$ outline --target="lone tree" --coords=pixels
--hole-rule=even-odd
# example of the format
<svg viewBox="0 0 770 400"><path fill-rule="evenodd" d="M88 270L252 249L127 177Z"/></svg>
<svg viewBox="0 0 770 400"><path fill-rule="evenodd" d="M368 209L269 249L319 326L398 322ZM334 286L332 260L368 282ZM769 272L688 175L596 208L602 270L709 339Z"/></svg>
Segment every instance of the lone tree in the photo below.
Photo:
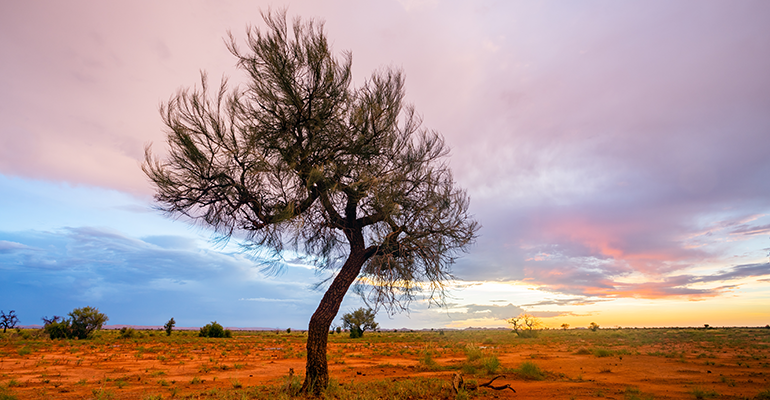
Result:
<svg viewBox="0 0 770 400"><path fill-rule="evenodd" d="M167 336L170 336L172 333L173 328L174 328L176 323L173 317L165 324L164 325L164 329L166 332Z"/></svg>
<svg viewBox="0 0 770 400"><path fill-rule="evenodd" d="M366 309L360 308L350 313L344 314L342 318L344 328L350 329L350 338L357 338L362 337L365 330L374 330L378 328L378 325L375 321L375 312L370 308Z"/></svg>
<svg viewBox="0 0 770 400"><path fill-rule="evenodd" d="M6 333L7 329L9 328L13 329L17 325L19 321L18 317L15 314L15 310L11 310L7 315L2 311L0 311L0 325L3 329L3 333Z"/></svg>
<svg viewBox="0 0 770 400"><path fill-rule="evenodd" d="M413 107L404 103L404 76L396 69L377 70L360 88L351 87L351 54L346 52L338 59L331 52L321 23L296 18L290 31L284 12L262 14L267 29L250 28L247 33L247 49L241 51L231 33L227 47L237 59L237 66L249 76L246 86L229 90L225 79L212 96L204 72L199 89L181 90L160 108L167 131L168 155L163 159L154 158L148 144L142 169L156 187L155 197L160 209L173 216L181 215L214 228L224 239L234 236L262 256L267 248L278 258L286 245L306 255L318 267L336 272L308 326L306 376L301 390L318 393L329 385L326 352L328 331L351 284L372 304L382 305L392 312L405 309L415 296L425 292L431 301L441 301L445 282L452 278L450 266L474 239L479 225L468 216L469 199L464 191L456 187L444 158L449 152L440 133L422 128Z"/></svg>

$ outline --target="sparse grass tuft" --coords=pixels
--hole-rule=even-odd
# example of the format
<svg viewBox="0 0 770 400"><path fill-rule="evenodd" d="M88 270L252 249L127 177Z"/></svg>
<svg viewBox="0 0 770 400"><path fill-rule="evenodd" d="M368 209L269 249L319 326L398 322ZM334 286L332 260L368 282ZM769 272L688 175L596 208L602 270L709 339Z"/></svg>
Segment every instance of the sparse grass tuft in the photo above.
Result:
<svg viewBox="0 0 770 400"><path fill-rule="evenodd" d="M716 391L700 387L696 387L690 391L690 394L694 396L695 398L699 400L719 397L719 395Z"/></svg>
<svg viewBox="0 0 770 400"><path fill-rule="evenodd" d="M542 380L546 379L547 373L541 369L538 365L532 362L527 361L521 364L518 369L513 371L523 379L534 380Z"/></svg>

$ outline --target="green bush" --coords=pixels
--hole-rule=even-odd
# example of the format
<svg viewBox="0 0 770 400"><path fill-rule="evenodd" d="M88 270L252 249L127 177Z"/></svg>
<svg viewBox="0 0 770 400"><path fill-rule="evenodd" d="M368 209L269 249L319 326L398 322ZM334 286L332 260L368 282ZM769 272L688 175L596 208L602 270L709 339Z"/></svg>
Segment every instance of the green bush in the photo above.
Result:
<svg viewBox="0 0 770 400"><path fill-rule="evenodd" d="M69 320L63 320L61 321L55 321L48 323L44 326L44 332L49 335L50 339L64 339L70 337L70 324Z"/></svg>
<svg viewBox="0 0 770 400"><path fill-rule="evenodd" d="M543 380L546 378L546 374L537 364L528 361L521 364L519 368L515 371L518 375L525 379L538 380Z"/></svg>
<svg viewBox="0 0 770 400"><path fill-rule="evenodd" d="M134 338L138 336L138 332L134 329L130 327L124 327L120 329L119 333L119 337L123 339L127 339Z"/></svg>
<svg viewBox="0 0 770 400"><path fill-rule="evenodd" d="M219 324L215 321L211 322L213 323L208 324L201 328L200 327L199 337L219 338L232 337L232 333L230 330L226 330Z"/></svg>

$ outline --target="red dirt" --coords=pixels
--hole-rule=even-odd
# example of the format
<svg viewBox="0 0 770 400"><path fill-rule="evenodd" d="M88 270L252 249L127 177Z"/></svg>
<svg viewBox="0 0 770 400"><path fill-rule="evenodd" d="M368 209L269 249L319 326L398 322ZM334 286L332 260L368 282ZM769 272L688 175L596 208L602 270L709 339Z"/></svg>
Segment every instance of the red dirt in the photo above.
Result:
<svg viewBox="0 0 770 400"><path fill-rule="evenodd" d="M6 386L9 393L21 399L55 398L60 399L94 398L100 390L110 391L115 399L140 399L159 394L166 398L205 391L213 388L232 389L236 383L245 387L281 383L292 368L299 375L304 374L303 343L301 338L280 342L239 335L226 341L227 349L219 342L206 341L185 343L120 340L106 343L40 341L48 344L35 348L35 344L0 347L0 385ZM592 354L579 354L573 344L490 345L485 351L496 354L503 368L516 368L526 361L533 362L550 374L544 381L526 380L512 372L495 381L495 385L510 384L517 393L479 388L479 398L522 399L574 399L604 397L610 399L627 399L627 390L639 389L638 398L673 399L692 399L694 388L717 391L722 399L752 398L759 392L770 387L767 358L746 361L733 351L718 352L706 358L697 357L696 343L683 344L677 349L684 357L668 358L662 355L647 355L657 349L637 348L633 354L598 357ZM362 380L400 380L420 376L441 378L449 382L452 376L466 360L464 352L451 348L438 351L434 358L438 365L459 367L435 371L426 370L418 361L421 353L432 344L395 342L364 344L352 342L332 343L328 347L330 374L339 386ZM475 378L481 384L495 375L480 375Z"/></svg>

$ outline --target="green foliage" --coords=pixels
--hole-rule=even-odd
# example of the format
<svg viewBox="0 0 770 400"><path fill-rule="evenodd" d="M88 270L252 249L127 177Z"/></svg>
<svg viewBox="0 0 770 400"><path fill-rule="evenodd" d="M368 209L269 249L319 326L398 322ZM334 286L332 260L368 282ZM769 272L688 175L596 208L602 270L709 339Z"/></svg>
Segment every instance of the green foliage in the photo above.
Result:
<svg viewBox="0 0 770 400"><path fill-rule="evenodd" d="M173 317L164 325L164 329L168 337L169 336L170 336L174 327L176 323Z"/></svg>
<svg viewBox="0 0 770 400"><path fill-rule="evenodd" d="M88 307L77 308L68 314L70 317L70 327L72 337L76 337L79 339L86 339L95 331L101 329L102 327L109 319L105 314L99 312L98 308Z"/></svg>
<svg viewBox="0 0 770 400"><path fill-rule="evenodd" d="M754 398L756 400L770 400L770 389L766 389L758 393Z"/></svg>
<svg viewBox="0 0 770 400"><path fill-rule="evenodd" d="M17 400L18 398L7 390L4 386L0 386L0 400Z"/></svg>
<svg viewBox="0 0 770 400"><path fill-rule="evenodd" d="M615 354L612 350L601 348L597 348L593 350L593 354L597 357L610 357L614 355Z"/></svg>
<svg viewBox="0 0 770 400"><path fill-rule="evenodd" d="M352 312L344 314L342 318L343 324L344 327L350 329L350 338L358 338L362 337L365 330L374 330L378 328L378 325L375 321L375 312L370 308L366 309L360 308Z"/></svg>
<svg viewBox="0 0 770 400"><path fill-rule="evenodd" d="M77 308L68 314L70 318L66 319L56 316L50 319L42 318L45 323L44 331L52 339L74 338L81 339L89 338L95 331L100 329L110 319L104 314L99 312L98 308L88 307Z"/></svg>
<svg viewBox="0 0 770 400"><path fill-rule="evenodd" d="M518 369L514 370L515 373L524 379L535 380L544 380L547 376L546 372L541 369L538 365L532 362L527 361L521 364Z"/></svg>
<svg viewBox="0 0 770 400"><path fill-rule="evenodd" d="M51 339L64 339L69 337L71 332L70 325L70 321L61 319L60 317L55 316L50 320L44 319L45 323L43 331L48 334Z"/></svg>
<svg viewBox="0 0 770 400"><path fill-rule="evenodd" d="M719 395L715 390L708 389L701 387L696 387L690 391L690 394L699 400L719 397Z"/></svg>
<svg viewBox="0 0 770 400"><path fill-rule="evenodd" d="M208 324L201 328L200 327L199 337L220 338L228 338L232 337L232 333L229 329L225 330L222 326L215 321L211 322L213 323Z"/></svg>
<svg viewBox="0 0 770 400"><path fill-rule="evenodd" d="M421 369L431 371L433 371L441 369L440 365L434 360L431 351L426 350L423 355L418 361L420 365Z"/></svg>
<svg viewBox="0 0 770 400"><path fill-rule="evenodd" d="M134 329L130 327L124 327L120 329L119 334L119 338L123 339L127 339L139 337L139 333Z"/></svg>

